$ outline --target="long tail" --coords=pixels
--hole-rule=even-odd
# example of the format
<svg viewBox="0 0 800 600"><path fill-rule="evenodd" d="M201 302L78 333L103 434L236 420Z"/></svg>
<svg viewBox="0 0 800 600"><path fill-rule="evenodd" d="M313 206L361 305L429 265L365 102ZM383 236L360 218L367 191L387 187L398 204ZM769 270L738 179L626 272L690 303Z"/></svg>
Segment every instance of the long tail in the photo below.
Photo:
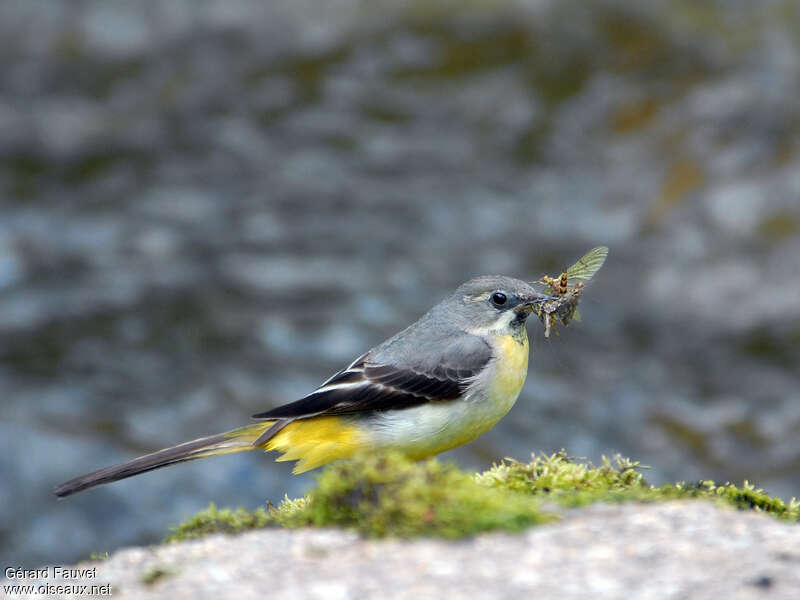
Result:
<svg viewBox="0 0 800 600"><path fill-rule="evenodd" d="M195 459L256 449L265 447L273 436L280 432L289 421L264 421L219 434L190 441L143 456L124 463L108 467L74 478L59 485L53 491L56 496L65 497L95 486L112 482L163 467Z"/></svg>

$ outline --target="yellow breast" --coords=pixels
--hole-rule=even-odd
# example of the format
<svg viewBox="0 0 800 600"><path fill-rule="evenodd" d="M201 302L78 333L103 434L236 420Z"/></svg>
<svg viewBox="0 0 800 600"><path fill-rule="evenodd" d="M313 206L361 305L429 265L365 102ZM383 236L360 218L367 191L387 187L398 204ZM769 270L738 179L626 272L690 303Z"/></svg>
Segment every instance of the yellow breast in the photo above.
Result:
<svg viewBox="0 0 800 600"><path fill-rule="evenodd" d="M526 379L529 354L529 346L527 336L523 329L522 334L496 336L492 341L497 359L488 367L482 383L472 389L464 400L440 404L434 403L403 411L403 417L414 421L414 430L418 436L414 444L408 444L401 438L394 443L413 458L422 458L445 451L469 442L494 426L514 405Z"/></svg>
<svg viewBox="0 0 800 600"><path fill-rule="evenodd" d="M490 387L490 394L494 402L502 403L509 402L509 409L516 399L524 384L527 375L529 355L529 344L526 332L523 328L521 335L505 335L497 336L495 346L498 357L494 382Z"/></svg>

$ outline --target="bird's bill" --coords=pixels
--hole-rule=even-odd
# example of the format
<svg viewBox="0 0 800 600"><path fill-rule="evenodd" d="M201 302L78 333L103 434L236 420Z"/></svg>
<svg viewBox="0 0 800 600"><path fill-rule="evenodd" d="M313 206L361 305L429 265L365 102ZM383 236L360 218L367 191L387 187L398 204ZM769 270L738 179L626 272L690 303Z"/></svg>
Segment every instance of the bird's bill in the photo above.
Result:
<svg viewBox="0 0 800 600"><path fill-rule="evenodd" d="M542 303L552 300L558 300L559 297L537 292L524 302L523 302L517 307L517 310L529 313L535 311Z"/></svg>

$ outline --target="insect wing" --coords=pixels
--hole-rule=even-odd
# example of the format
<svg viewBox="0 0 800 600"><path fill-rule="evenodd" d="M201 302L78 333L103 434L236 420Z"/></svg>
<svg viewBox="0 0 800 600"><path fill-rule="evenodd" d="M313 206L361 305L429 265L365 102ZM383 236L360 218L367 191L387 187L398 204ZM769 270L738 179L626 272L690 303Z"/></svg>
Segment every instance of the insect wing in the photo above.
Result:
<svg viewBox="0 0 800 600"><path fill-rule="evenodd" d="M575 282L586 282L590 280L604 264L608 253L608 247L600 246L590 250L573 265L567 271L568 280L570 283Z"/></svg>

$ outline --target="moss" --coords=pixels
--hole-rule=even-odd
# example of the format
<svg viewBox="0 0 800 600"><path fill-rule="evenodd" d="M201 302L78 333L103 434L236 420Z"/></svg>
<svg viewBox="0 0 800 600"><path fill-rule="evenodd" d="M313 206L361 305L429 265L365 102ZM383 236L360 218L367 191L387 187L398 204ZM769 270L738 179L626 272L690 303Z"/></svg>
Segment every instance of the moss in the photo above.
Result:
<svg viewBox="0 0 800 600"><path fill-rule="evenodd" d="M108 560L110 554L106 551L107 552L91 552L89 559L91 561L98 562L102 562Z"/></svg>
<svg viewBox="0 0 800 600"><path fill-rule="evenodd" d="M227 509L218 510L212 502L208 509L204 510L172 529L172 533L166 538L168 542L199 538L215 533L239 533L246 530L266 527L274 521L269 513L262 508L251 511L241 508L234 511Z"/></svg>
<svg viewBox="0 0 800 600"><path fill-rule="evenodd" d="M150 586L163 579L175 575L173 571L160 567L154 567L144 573L140 579L143 584Z"/></svg>
<svg viewBox="0 0 800 600"><path fill-rule="evenodd" d="M613 500L618 501L647 488L639 469L640 464L621 457L615 457L613 461L603 457L603 464L599 467L594 467L588 463L580 462L567 456L565 451L554 454L535 457L528 463L507 459L489 470L476 476L477 481L486 486L509 489L538 497L546 497L550 500L566 506L578 506L597 501Z"/></svg>
<svg viewBox="0 0 800 600"><path fill-rule="evenodd" d="M792 521L800 521L800 502L794 499L787 503L780 499L770 496L747 481L740 488L728 482L720 486L709 480L689 484L682 482L655 487L647 484L639 470L642 466L637 462L618 456L611 460L604 457L601 467L595 467L568 457L563 450L555 455L535 457L529 464L508 459L490 470L477 476L477 480L487 485L509 488L536 496L544 496L564 506L578 506L600 501L607 502L651 502L684 499L703 499L716 501L739 509L753 509Z"/></svg>
<svg viewBox="0 0 800 600"><path fill-rule="evenodd" d="M717 485L712 481L701 481L694 484L681 483L652 489L656 492L667 497L674 494L678 498L703 498L715 500L741 510L746 510L750 509L769 514L790 521L800 521L800 502L794 499L787 503L779 498L770 496L763 490L746 481L741 488L729 483Z"/></svg>
<svg viewBox="0 0 800 600"><path fill-rule="evenodd" d="M373 455L333 464L320 473L316 485L305 498L294 500L286 499L276 508L271 505L255 510L220 510L212 506L176 528L169 540L191 539L218 532L232 533L268 526L298 527L309 526L350 528L368 537L397 536L401 537L432 536L450 538L464 537L491 530L516 532L533 525L554 520L553 505L575 507L597 502L651 502L680 499L705 499L742 509L754 509L788 520L800 521L800 503L794 500L786 503L745 482L743 487L704 481L691 484L679 483L656 487L645 483L639 463L622 457L604 458L600 467L572 458L562 452L534 457L529 463L507 459L481 474L470 474L434 459L414 463L398 455Z"/></svg>
<svg viewBox="0 0 800 600"><path fill-rule="evenodd" d="M310 492L308 504L303 516L307 523L319 526L338 525L355 529L364 535L372 537L391 535L406 537L425 535L450 538L467 536L483 531L497 529L517 531L536 523L552 519L524 495L509 489L482 485L471 475L457 469L454 465L441 463L433 459L415 463L397 455L366 457L357 461L342 462L325 470L319 478L317 487Z"/></svg>
<svg viewBox="0 0 800 600"><path fill-rule="evenodd" d="M325 469L306 498L291 500L287 497L277 508L272 506L251 511L240 508L235 511L219 510L213 505L175 528L167 541L197 538L217 532L231 533L273 525L293 528L307 526L339 526L353 529L368 537L396 536L407 537L426 535L450 538L467 536L483 531L496 529L518 531L534 524L553 519L526 496L512 490L482 485L471 475L457 469L454 465L441 463L433 459L417 463L398 455L390 454L339 462Z"/></svg>

